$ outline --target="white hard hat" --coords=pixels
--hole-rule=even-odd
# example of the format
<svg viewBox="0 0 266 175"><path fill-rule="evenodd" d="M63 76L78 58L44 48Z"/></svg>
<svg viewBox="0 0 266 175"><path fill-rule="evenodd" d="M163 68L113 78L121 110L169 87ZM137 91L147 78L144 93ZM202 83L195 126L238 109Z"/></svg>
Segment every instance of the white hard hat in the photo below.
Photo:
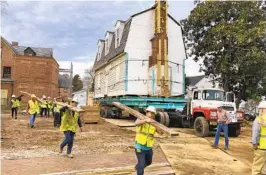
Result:
<svg viewBox="0 0 266 175"><path fill-rule="evenodd" d="M148 106L148 108L144 111L147 111L152 112L156 114L156 108L153 106Z"/></svg>
<svg viewBox="0 0 266 175"><path fill-rule="evenodd" d="M35 94L31 94L31 98L36 98L36 95Z"/></svg>
<svg viewBox="0 0 266 175"><path fill-rule="evenodd" d="M78 101L77 97L75 97L70 101L78 103Z"/></svg>
<svg viewBox="0 0 266 175"><path fill-rule="evenodd" d="M44 96L43 94L43 98L46 98L45 94Z"/></svg>
<svg viewBox="0 0 266 175"><path fill-rule="evenodd" d="M13 98L17 97L13 94L12 97Z"/></svg>
<svg viewBox="0 0 266 175"><path fill-rule="evenodd" d="M258 109L266 109L266 101L262 101L263 102L260 102L259 106L258 104Z"/></svg>
<svg viewBox="0 0 266 175"><path fill-rule="evenodd" d="M50 97L46 97L49 99L50 99Z"/></svg>

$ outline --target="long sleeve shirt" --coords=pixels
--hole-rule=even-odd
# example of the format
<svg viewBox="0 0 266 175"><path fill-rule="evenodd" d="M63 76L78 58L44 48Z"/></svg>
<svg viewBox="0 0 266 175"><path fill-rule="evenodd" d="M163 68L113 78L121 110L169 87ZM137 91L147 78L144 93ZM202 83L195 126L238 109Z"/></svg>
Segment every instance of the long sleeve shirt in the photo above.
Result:
<svg viewBox="0 0 266 175"><path fill-rule="evenodd" d="M66 106L62 106L64 107L60 108L60 112L65 112L66 109L67 111L68 107ZM78 122L77 120L79 127L82 127L82 123L80 119L80 116L78 116ZM73 110L72 113L73 117L75 113Z"/></svg>
<svg viewBox="0 0 266 175"><path fill-rule="evenodd" d="M257 119L257 118L253 121L252 132L252 144L255 145L259 145L260 131L260 125Z"/></svg>

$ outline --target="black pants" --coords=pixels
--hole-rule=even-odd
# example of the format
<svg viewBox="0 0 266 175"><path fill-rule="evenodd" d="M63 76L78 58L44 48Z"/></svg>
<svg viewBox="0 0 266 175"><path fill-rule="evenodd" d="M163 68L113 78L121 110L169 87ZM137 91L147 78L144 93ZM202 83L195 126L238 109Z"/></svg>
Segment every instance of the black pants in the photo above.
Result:
<svg viewBox="0 0 266 175"><path fill-rule="evenodd" d="M152 163L153 154L153 150L151 149L152 150L147 150L135 149L136 154L138 161L137 165L135 167L137 171L137 175L143 175L144 173L144 168L148 166Z"/></svg>
<svg viewBox="0 0 266 175"><path fill-rule="evenodd" d="M54 127L60 127L61 124L61 120L60 113L56 112L54 114Z"/></svg>
<svg viewBox="0 0 266 175"><path fill-rule="evenodd" d="M17 107L11 109L12 111L12 118L14 118L14 113L15 115L15 120L17 117Z"/></svg>
<svg viewBox="0 0 266 175"><path fill-rule="evenodd" d="M40 116L41 115L42 117L44 112L44 116L47 116L47 108L41 108Z"/></svg>

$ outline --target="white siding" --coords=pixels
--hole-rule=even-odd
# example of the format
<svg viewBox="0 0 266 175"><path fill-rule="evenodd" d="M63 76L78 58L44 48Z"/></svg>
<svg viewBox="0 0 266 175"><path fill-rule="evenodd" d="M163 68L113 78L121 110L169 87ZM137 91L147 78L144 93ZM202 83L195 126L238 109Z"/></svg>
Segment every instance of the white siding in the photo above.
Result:
<svg viewBox="0 0 266 175"><path fill-rule="evenodd" d="M185 50L183 42L182 35L181 27L175 23L172 19L168 17L168 57L169 61L180 64L179 65L178 67L176 64L170 63L169 66L171 66L172 70L172 85L171 92L172 96L180 95L184 93L184 79L183 60L187 58L186 57Z"/></svg>
<svg viewBox="0 0 266 175"><path fill-rule="evenodd" d="M114 96L125 95L125 55L118 58L116 59L111 62L106 66L96 71L95 82L95 89L94 96L95 98L104 97L105 95L110 96Z"/></svg>
<svg viewBox="0 0 266 175"><path fill-rule="evenodd" d="M148 81L147 83L148 75L148 60L151 53L151 44L150 40L154 35L153 30L154 12L155 11L151 10L147 12L134 17L133 18L131 23L129 35L127 41L125 50L128 54L128 87L127 94L136 95L148 95ZM140 61L145 60L147 61Z"/></svg>
<svg viewBox="0 0 266 175"><path fill-rule="evenodd" d="M87 104L87 100L88 96L86 90L80 90L82 91L75 92L73 93L75 98L77 98L78 102L78 107L82 106L86 106Z"/></svg>

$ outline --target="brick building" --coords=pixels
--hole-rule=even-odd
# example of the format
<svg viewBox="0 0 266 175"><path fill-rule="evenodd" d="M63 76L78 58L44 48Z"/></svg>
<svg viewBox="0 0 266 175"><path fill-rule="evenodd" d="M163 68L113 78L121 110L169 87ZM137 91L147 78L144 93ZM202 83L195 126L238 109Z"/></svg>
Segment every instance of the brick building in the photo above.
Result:
<svg viewBox="0 0 266 175"><path fill-rule="evenodd" d="M31 93L35 93L39 98L43 95L54 97L58 96L58 85L59 65L53 56L53 52L51 48L40 48L19 46L17 42L10 43L1 36L1 84L2 106L7 100L5 99L10 99L11 95L14 94L18 95L21 93L18 91L25 91Z"/></svg>

